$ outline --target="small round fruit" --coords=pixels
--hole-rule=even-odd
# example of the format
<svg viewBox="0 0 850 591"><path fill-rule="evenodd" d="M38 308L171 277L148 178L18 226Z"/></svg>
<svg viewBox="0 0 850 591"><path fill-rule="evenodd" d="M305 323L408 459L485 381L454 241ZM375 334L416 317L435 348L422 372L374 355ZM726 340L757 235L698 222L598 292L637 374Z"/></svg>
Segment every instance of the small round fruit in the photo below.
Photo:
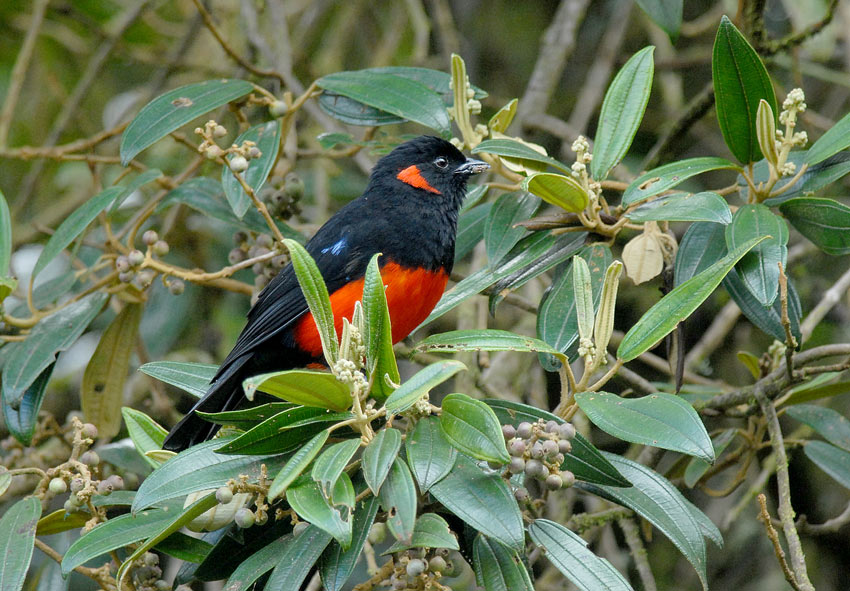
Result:
<svg viewBox="0 0 850 591"><path fill-rule="evenodd" d="M219 138L224 137L227 133L227 131L225 127L219 124L220 125L216 125L213 129L213 136Z"/></svg>
<svg viewBox="0 0 850 591"><path fill-rule="evenodd" d="M386 527L385 523L377 522L372 524L368 537L368 539L371 544L379 544L385 540L386 538L387 527Z"/></svg>
<svg viewBox="0 0 850 591"><path fill-rule="evenodd" d="M79 506L71 502L70 498L66 500L63 507L66 513L73 513L77 511L78 507Z"/></svg>
<svg viewBox="0 0 850 591"><path fill-rule="evenodd" d="M110 483L114 490L124 490L125 484L123 478L117 474L113 474L105 480Z"/></svg>
<svg viewBox="0 0 850 591"><path fill-rule="evenodd" d="M56 477L51 479L49 483L48 488L51 493L55 495L61 494L66 492L68 488L66 482L61 478Z"/></svg>
<svg viewBox="0 0 850 591"><path fill-rule="evenodd" d="M552 420L550 420L546 422L545 426L545 430L550 433L554 433L558 431L559 425L556 421Z"/></svg>
<svg viewBox="0 0 850 591"><path fill-rule="evenodd" d="M116 269L121 273L125 273L130 270L130 265L129 261L127 257L123 255L116 257L115 263Z"/></svg>
<svg viewBox="0 0 850 591"><path fill-rule="evenodd" d="M218 503L222 504L226 504L231 502L233 498L233 493L230 488L225 486L226 487L221 487L216 490L216 499Z"/></svg>
<svg viewBox="0 0 850 591"><path fill-rule="evenodd" d="M515 438L511 440L508 446L508 450L510 455L517 457L522 456L526 451L527 446L524 440Z"/></svg>
<svg viewBox="0 0 850 591"><path fill-rule="evenodd" d="M543 457L544 451L543 445L540 441L536 441L532 446L530 452L531 457L535 459L539 459Z"/></svg>
<svg viewBox="0 0 850 591"><path fill-rule="evenodd" d="M516 428L512 425L502 425L502 432L506 441L510 440L516 436Z"/></svg>
<svg viewBox="0 0 850 591"><path fill-rule="evenodd" d="M98 436L98 429L94 424L90 423L84 423L82 429L82 433L84 437L91 439L96 439Z"/></svg>
<svg viewBox="0 0 850 591"><path fill-rule="evenodd" d="M274 117L280 117L286 114L288 110L285 103L279 100L274 100L269 106L269 110L270 114Z"/></svg>
<svg viewBox="0 0 850 591"><path fill-rule="evenodd" d="M544 465L539 460L533 459L526 462L525 468L525 472L527 476L534 478L539 478L545 476L548 472Z"/></svg>
<svg viewBox="0 0 850 591"><path fill-rule="evenodd" d="M563 486L564 482L560 476L556 474L551 474L546 478L545 483L546 487L550 490L558 490Z"/></svg>
<svg viewBox="0 0 850 591"><path fill-rule="evenodd" d="M243 528L248 528L254 525L255 521L255 515L250 509L243 507L236 511L234 518L234 520L238 527Z"/></svg>
<svg viewBox="0 0 850 591"><path fill-rule="evenodd" d="M70 489L72 493L76 493L82 490L85 486L83 479L78 477L76 477L71 480L70 485Z"/></svg>
<svg viewBox="0 0 850 591"><path fill-rule="evenodd" d="M519 457L513 457L508 467L509 472L513 474L519 474L525 470L526 463L523 458Z"/></svg>
<svg viewBox="0 0 850 591"><path fill-rule="evenodd" d="M237 264L246 260L246 255L245 251L240 248L233 248L228 254L228 262L231 264Z"/></svg>
<svg viewBox="0 0 850 591"><path fill-rule="evenodd" d="M571 439L575 437L576 431L574 426L570 423L564 423L559 426L559 435L564 439Z"/></svg>
<svg viewBox="0 0 850 591"><path fill-rule="evenodd" d="M446 570L447 566L445 559L441 556L438 555L433 557L429 560L428 567L431 572L440 573Z"/></svg>
<svg viewBox="0 0 850 591"><path fill-rule="evenodd" d="M173 295L177 296L182 294L185 290L185 284L182 280L178 279L174 279L169 282L168 285L169 292Z"/></svg>
<svg viewBox="0 0 850 591"><path fill-rule="evenodd" d="M128 283L132 282L135 277L135 272L131 271L124 272L120 272L118 276L119 281L123 283Z"/></svg>
<svg viewBox="0 0 850 591"><path fill-rule="evenodd" d="M528 439L532 434L532 427L531 423L527 422L521 422L517 427L516 436L522 439Z"/></svg>
<svg viewBox="0 0 850 591"><path fill-rule="evenodd" d="M529 494L526 488L519 488L514 491L514 495L515 499L519 502L527 502L529 498Z"/></svg>
<svg viewBox="0 0 850 591"><path fill-rule="evenodd" d="M426 564L424 560L416 558L409 561L406 567L406 572L409 577L415 577L425 572L426 568Z"/></svg>
<svg viewBox="0 0 850 591"><path fill-rule="evenodd" d="M238 231L233 234L233 239L234 243L237 247L241 245L249 239L248 234L244 231Z"/></svg>
<svg viewBox="0 0 850 591"><path fill-rule="evenodd" d="M560 453L565 454L569 453L572 448L571 442L567 439L560 439L558 443L558 449Z"/></svg>
<svg viewBox="0 0 850 591"><path fill-rule="evenodd" d="M169 253L170 248L168 243L164 240L157 240L152 246L153 253L159 256L163 256Z"/></svg>
<svg viewBox="0 0 850 591"><path fill-rule="evenodd" d="M132 267L136 267L140 265L145 261L145 255L140 250L134 249L127 255L127 259L129 263Z"/></svg>
<svg viewBox="0 0 850 591"><path fill-rule="evenodd" d="M229 162L229 166L234 172L241 173L248 169L248 162L246 158L240 155L235 155Z"/></svg>
<svg viewBox="0 0 850 591"><path fill-rule="evenodd" d="M267 249L271 249L274 244L274 240L272 238L269 234L262 233L257 236L256 241L255 240L256 245ZM264 251L268 253L268 250Z"/></svg>
<svg viewBox="0 0 850 591"><path fill-rule="evenodd" d="M571 487L575 482L575 475L570 471L564 471L559 474L563 482L563 487L566 488Z"/></svg>
<svg viewBox="0 0 850 591"><path fill-rule="evenodd" d="M91 450L84 452L80 457L80 461L85 464L89 466L95 466L100 463L100 459L97 453Z"/></svg>
<svg viewBox="0 0 850 591"><path fill-rule="evenodd" d="M559 451L559 445L557 441L551 440L547 440L543 442L542 446L544 454L547 458L551 458L555 456Z"/></svg>
<svg viewBox="0 0 850 591"><path fill-rule="evenodd" d="M149 246L154 245L159 239L157 232L154 230L148 230L143 233L142 239L143 243Z"/></svg>
<svg viewBox="0 0 850 591"><path fill-rule="evenodd" d="M97 488L97 494L101 495L106 496L110 495L114 489L111 483L107 480L103 480L98 483Z"/></svg>

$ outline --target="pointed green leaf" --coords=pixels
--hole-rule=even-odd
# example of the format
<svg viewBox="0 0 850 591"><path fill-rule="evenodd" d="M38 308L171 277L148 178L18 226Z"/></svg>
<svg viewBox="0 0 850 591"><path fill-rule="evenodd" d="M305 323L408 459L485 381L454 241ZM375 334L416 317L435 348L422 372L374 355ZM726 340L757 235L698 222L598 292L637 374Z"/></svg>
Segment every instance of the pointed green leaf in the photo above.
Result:
<svg viewBox="0 0 850 591"><path fill-rule="evenodd" d="M776 339L784 342L786 337L784 327L781 321L781 300L777 297L769 308L760 303L743 282L734 267L724 279L723 284L727 291L746 317L759 329ZM800 324L802 316L802 310L799 297L792 281L788 277L788 312L791 330L798 344L802 343Z"/></svg>
<svg viewBox="0 0 850 591"><path fill-rule="evenodd" d="M473 545L473 563L477 583L487 591L534 591L534 587L528 572L518 553L499 542L478 534L475 538Z"/></svg>
<svg viewBox="0 0 850 591"><path fill-rule="evenodd" d="M390 73L363 70L343 72L327 75L317 80L315 84L328 92L344 96L397 117L420 123L445 135L449 134L451 126L447 110L440 96L422 82Z"/></svg>
<svg viewBox="0 0 850 591"><path fill-rule="evenodd" d="M239 563L235 570L230 574L224 587L224 591L249 591L252 587L253 583L266 573L274 568L283 553L289 550L291 546L299 546L292 542L293 536L289 534L273 540L252 554L246 559ZM317 528L312 528L331 540L330 536Z"/></svg>
<svg viewBox="0 0 850 591"><path fill-rule="evenodd" d="M575 301L577 325L579 337L579 340L592 338L592 333L594 320L595 310L590 271L586 261L580 256L577 255L573 257L572 271L573 273L573 296Z"/></svg>
<svg viewBox="0 0 850 591"><path fill-rule="evenodd" d="M196 118L214 109L248 94L254 88L250 82L239 80L218 79L187 85L170 91L156 98L146 105L130 123L122 136L120 150L122 165L126 166L137 154L160 139Z"/></svg>
<svg viewBox="0 0 850 591"><path fill-rule="evenodd" d="M286 402L273 402L252 407L230 411L226 411L215 413L208 413L201 411L196 411L196 413L207 421L222 425L232 425L244 430L247 430L255 426L259 423L280 413L294 408L298 405Z"/></svg>
<svg viewBox="0 0 850 591"><path fill-rule="evenodd" d="M42 404L46 388L52 375L56 362L52 363L39 374L36 379L25 391L16 410L6 399L4 394L2 398L2 405L3 415L7 429L18 441L25 445L30 445L36 427L38 415Z"/></svg>
<svg viewBox="0 0 850 591"><path fill-rule="evenodd" d="M372 380L372 395L379 400L385 400L393 391L384 378L387 374L392 383L398 384L401 380L393 348L391 323L384 285L378 266L379 254L375 254L370 261L365 274L363 292L363 310L367 327L365 338L367 367Z"/></svg>
<svg viewBox="0 0 850 591"><path fill-rule="evenodd" d="M591 176L598 181L604 180L610 170L622 160L630 146L642 119L649 99L654 73L653 46L648 46L633 55L618 72L605 94L594 139L593 158L590 164Z"/></svg>
<svg viewBox="0 0 850 591"><path fill-rule="evenodd" d="M161 381L179 388L197 397L203 396L209 388L209 384L218 370L218 366L209 364L167 361L161 361L143 364L138 370Z"/></svg>
<svg viewBox="0 0 850 591"><path fill-rule="evenodd" d="M641 175L627 187L623 195L622 202L623 206L629 206L670 189L691 178L702 173L722 169L738 169L738 166L726 159L715 157L698 157L669 163L649 171Z"/></svg>
<svg viewBox="0 0 850 591"><path fill-rule="evenodd" d="M326 448L313 464L312 473L312 477L319 485L326 495L330 494L335 484L353 456L360 446L360 439L352 439L337 443Z"/></svg>
<svg viewBox="0 0 850 591"><path fill-rule="evenodd" d="M850 452L850 421L840 413L830 408L808 404L798 404L788 408L785 414L808 425L825 438L828 442Z"/></svg>
<svg viewBox="0 0 850 591"><path fill-rule="evenodd" d="M770 207L775 207L790 199L801 196L807 196L824 188L850 173L850 152L844 151L836 154L819 163L811 165L799 178L795 175L780 178L774 186L772 192L780 194L764 200L764 204ZM760 160L754 164L752 172L752 180L755 185L766 182L770 176L769 164L764 160ZM795 165L798 171L803 164L808 151L793 151L788 155L787 162ZM744 195L749 190L746 180L739 174L737 178L737 185Z"/></svg>
<svg viewBox="0 0 850 591"><path fill-rule="evenodd" d="M504 464L510 461L501 427L493 411L485 404L462 393L455 393L445 396L442 402L442 412L440 416L440 423L447 440L460 451L476 459Z"/></svg>
<svg viewBox="0 0 850 591"><path fill-rule="evenodd" d="M393 428L385 428L380 430L364 449L361 457L363 477L373 494L377 495L392 465L398 454L402 441L401 432Z"/></svg>
<svg viewBox="0 0 850 591"><path fill-rule="evenodd" d="M207 542L178 531L171 534L163 540L159 542L154 546L154 550L186 562L199 563L206 559L214 545Z"/></svg>
<svg viewBox="0 0 850 591"><path fill-rule="evenodd" d="M352 401L349 387L340 381L330 372L318 370L285 370L251 377L242 382L247 398L252 399L254 391L261 391L292 403L338 411L346 411L351 405Z"/></svg>
<svg viewBox="0 0 850 591"><path fill-rule="evenodd" d="M484 236L489 264L492 267L498 264L528 231L522 227L513 227L517 223L531 218L540 206L540 200L530 193L524 192L503 193L496 201L490 210L484 229Z"/></svg>
<svg viewBox="0 0 850 591"><path fill-rule="evenodd" d="M282 552L276 557L277 563L268 580L263 587L264 591L287 591L300 588L302 584L325 549L331 541L331 536L320 528L313 524L297 536L293 537L287 536L287 542ZM225 591L230 591L226 587Z"/></svg>
<svg viewBox="0 0 850 591"><path fill-rule="evenodd" d="M558 351L543 341L507 331L494 329L485 329L483 330L460 330L434 334L421 341L416 345L415 350L420 352L437 353L450 353L468 351L505 351L528 352L542 352L554 355L561 355Z"/></svg>
<svg viewBox="0 0 850 591"><path fill-rule="evenodd" d="M306 299L312 316L317 326L321 341L324 354L329 366L333 366L338 358L338 343L333 314L327 289L323 278L315 262L305 248L298 243L290 239L283 240L291 257L291 263L294 269L301 289Z"/></svg>
<svg viewBox="0 0 850 591"><path fill-rule="evenodd" d="M572 451L565 458L562 469L573 472L577 480L617 487L628 487L632 484L623 477L609 461L585 438L578 432L572 441ZM552 420L560 424L565 421L553 414L535 407L516 402L485 398L484 402L493 409L501 424L510 424L516 427L519 423L524 421L533 423L542 418L546 421Z"/></svg>
<svg viewBox="0 0 850 591"><path fill-rule="evenodd" d="M682 22L683 8L683 0L637 0L638 4L651 20L663 30L669 36L672 43L675 43L679 35Z"/></svg>
<svg viewBox="0 0 850 591"><path fill-rule="evenodd" d="M12 233L11 216L6 199L1 190L0 193L0 277L4 277L8 275L10 268L10 263L12 251ZM5 296L0 296L1 303Z"/></svg>
<svg viewBox="0 0 850 591"><path fill-rule="evenodd" d="M775 94L770 78L758 54L727 17L723 15L715 40L712 57L712 71L717 115L722 134L727 145L738 160L743 163L755 162L763 157L757 141L756 117L759 101L763 99L768 103L774 113L778 112Z"/></svg>
<svg viewBox="0 0 850 591"><path fill-rule="evenodd" d="M549 173L537 173L523 179L522 186L524 190L551 204L570 212L580 212L588 205L588 194L581 185L571 177L559 174Z"/></svg>
<svg viewBox="0 0 850 591"><path fill-rule="evenodd" d="M749 204L740 207L735 213L730 224L726 228L726 237L727 247L731 250L753 239L768 237L744 256L736 266L736 270L747 288L763 306L770 306L778 294L779 288L779 270L778 263L782 263L783 268L787 268L787 254L788 228L784 220L775 214L767 207L761 204Z"/></svg>
<svg viewBox="0 0 850 591"><path fill-rule="evenodd" d="M409 408L433 388L447 380L460 371L466 369L465 365L458 361L449 360L431 364L425 367L403 383L384 403L388 414L398 414Z"/></svg>
<svg viewBox="0 0 850 591"><path fill-rule="evenodd" d="M835 396L850 392L850 381L843 381L835 383L828 383L818 382L814 379L790 391L790 395L785 402L786 405L793 405ZM823 376L829 376L829 374L820 374ZM835 373L830 377L834 379Z"/></svg>
<svg viewBox="0 0 850 591"><path fill-rule="evenodd" d="M325 591L340 591L352 574L375 519L379 506L378 497L370 496L358 505L354 513L353 532L353 540L350 548L345 550L336 542L331 543L322 553L319 563L319 570Z"/></svg>
<svg viewBox="0 0 850 591"><path fill-rule="evenodd" d="M781 204L779 208L783 214L797 230L826 253L832 255L842 255L850 253L850 207L833 199L800 197L788 200Z"/></svg>
<svg viewBox="0 0 850 591"><path fill-rule="evenodd" d="M269 488L268 498L271 502L285 493L287 489L301 474L321 450L327 440L330 432L326 429L319 433L298 449L298 450L287 462L275 477Z"/></svg>
<svg viewBox="0 0 850 591"><path fill-rule="evenodd" d="M334 423L353 418L352 413L334 413L313 407L302 407L298 406L277 414L250 429L225 445L216 449L216 453L231 454L248 454L252 455L272 453L287 453L301 446L330 423Z"/></svg>
<svg viewBox="0 0 850 591"><path fill-rule="evenodd" d="M677 252L674 268L675 285L678 286L709 267L723 257L727 252L725 237L725 226L717 223L703 222L698 222L690 225L682 239Z"/></svg>
<svg viewBox="0 0 850 591"><path fill-rule="evenodd" d="M702 422L693 407L678 396L659 392L639 398L625 398L605 392L583 392L575 394L575 400L591 421L602 430L623 440L680 452L700 458L713 464L715 460L712 442Z"/></svg>
<svg viewBox="0 0 850 591"><path fill-rule="evenodd" d="M625 361L629 361L649 350L674 329L678 323L688 317L714 290L733 266L751 249L765 238L761 237L749 240L706 269L675 288L645 313L641 318L627 333L619 345L617 356Z"/></svg>
<svg viewBox="0 0 850 591"><path fill-rule="evenodd" d="M455 262L459 261L469 254L478 242L483 239L485 223L493 206L493 202L488 202L479 206L473 207L467 211L461 213L458 220L455 248Z"/></svg>
<svg viewBox="0 0 850 591"><path fill-rule="evenodd" d="M455 463L457 455L457 451L446 439L437 417L432 416L421 418L408 436L405 445L408 463L423 493L428 491L434 483L438 482L451 470Z"/></svg>
<svg viewBox="0 0 850 591"><path fill-rule="evenodd" d="M509 158L524 160L528 160L545 164L558 169L566 173L570 173L570 167L559 161L543 154L518 141L507 138L502 138L482 141L470 151L474 154L485 152Z"/></svg>
<svg viewBox="0 0 850 591"><path fill-rule="evenodd" d="M471 459L459 453L455 466L444 478L432 485L429 492L449 510L478 531L501 542L518 551L524 551L525 539L522 517L510 488L497 474L485 474Z"/></svg>
<svg viewBox="0 0 850 591"><path fill-rule="evenodd" d="M528 528L529 534L533 542L542 548L547 559L552 562L565 577L583 591L595 591L601 589L608 591L633 591L631 587L621 573L614 568L608 560L596 556L587 546L587 542L576 534L558 523L544 519L536 519Z"/></svg>
<svg viewBox="0 0 850 591"><path fill-rule="evenodd" d="M276 161L280 145L281 131L280 121L275 120L251 127L236 138L233 143L240 146L246 141L253 141L261 153L260 157L249 160L249 166L242 174L244 180L254 191L255 195L258 195ZM222 170L221 184L228 202L237 218L241 219L252 205L250 198L229 168L225 166ZM226 157L231 161L233 155Z"/></svg>
<svg viewBox="0 0 850 591"><path fill-rule="evenodd" d="M121 412L130 437L139 453L151 467L156 468L161 464L146 456L146 452L161 449L164 440L168 432L145 413L128 407L122 407Z"/></svg>
<svg viewBox="0 0 850 591"><path fill-rule="evenodd" d="M350 510L341 505L333 506L323 494L317 483L309 479L306 479L289 488L287 495L287 499L293 510L303 519L326 532L339 542L344 549L349 548L352 540L352 523ZM340 483L348 476L339 478Z"/></svg>
<svg viewBox="0 0 850 591"><path fill-rule="evenodd" d="M698 482L711 466L711 464L702 459L694 457L688 464L684 474L684 480L687 487L692 488ZM734 438L736 434L735 429L727 429L718 436L713 439L712 443L714 451L714 457L718 459Z"/></svg>
<svg viewBox="0 0 850 591"><path fill-rule="evenodd" d="M44 371L49 366L54 362L58 353L67 350L80 336L99 313L109 296L103 293L93 293L53 313L34 326L24 341L7 344L4 348L6 359L3 373L2 388L3 401L14 409L18 408L26 391Z"/></svg>
<svg viewBox="0 0 850 591"><path fill-rule="evenodd" d="M416 488L407 464L398 456L394 461L391 469L380 491L381 506L387 513L387 525L390 531L397 540L409 542L413 533L416 518L417 504L417 497Z"/></svg>
<svg viewBox="0 0 850 591"><path fill-rule="evenodd" d="M850 489L850 452L825 442L819 441L810 441L805 444L804 449L805 455L817 465L831 477L844 487Z"/></svg>
<svg viewBox="0 0 850 591"><path fill-rule="evenodd" d="M5 532L0 538L0 551L3 557L3 566L0 570L0 589L11 591L20 591L23 587L32 557L36 531L36 525L41 514L42 509L40 501L34 497L29 497L18 501L6 510L0 520L0 531Z"/></svg>
<svg viewBox="0 0 850 591"><path fill-rule="evenodd" d="M828 130L810 147L806 154L805 161L808 165L813 165L823 161L843 150L850 147L850 112Z"/></svg>
<svg viewBox="0 0 850 591"><path fill-rule="evenodd" d="M397 541L384 551L384 555L414 548L445 548L459 550L457 539L452 533L446 521L436 513L426 513L417 517L412 536L410 542Z"/></svg>
<svg viewBox="0 0 850 591"><path fill-rule="evenodd" d="M732 214L726 201L719 195L713 192L701 192L696 194L684 193L675 193L664 196L644 204L625 214L633 222L658 221L700 221L727 224L732 221Z"/></svg>

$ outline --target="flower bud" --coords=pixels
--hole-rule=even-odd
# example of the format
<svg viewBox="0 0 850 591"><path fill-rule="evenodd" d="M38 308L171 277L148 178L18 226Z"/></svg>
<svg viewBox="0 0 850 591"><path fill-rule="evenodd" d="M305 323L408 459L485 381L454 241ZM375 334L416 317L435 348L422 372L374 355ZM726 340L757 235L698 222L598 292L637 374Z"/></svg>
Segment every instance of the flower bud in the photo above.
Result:
<svg viewBox="0 0 850 591"><path fill-rule="evenodd" d="M235 172L240 173L244 172L248 167L248 162L246 158L240 155L235 155L229 162L229 166L231 170Z"/></svg>

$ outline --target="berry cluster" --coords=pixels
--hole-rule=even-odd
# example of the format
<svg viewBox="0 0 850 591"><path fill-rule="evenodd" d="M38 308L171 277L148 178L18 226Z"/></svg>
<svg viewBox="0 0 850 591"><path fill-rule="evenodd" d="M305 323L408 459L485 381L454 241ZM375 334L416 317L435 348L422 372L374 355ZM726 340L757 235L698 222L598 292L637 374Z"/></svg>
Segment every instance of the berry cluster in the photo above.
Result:
<svg viewBox="0 0 850 591"><path fill-rule="evenodd" d="M163 571L159 564L159 556L151 552L147 552L133 562L133 568L131 569L133 586L137 591L165 591L171 589L173 585L162 579Z"/></svg>
<svg viewBox="0 0 850 591"><path fill-rule="evenodd" d="M300 214L302 210L300 202L304 194L304 183L296 173L290 172L283 178L276 176L270 178L268 183L260 190L259 198L264 202L270 214L275 218L286 220Z"/></svg>
<svg viewBox="0 0 850 591"><path fill-rule="evenodd" d="M457 576L461 572L460 563L452 558L450 550L445 548L415 548L393 553L393 562L394 568L391 575L378 583L383 587L388 587L394 590L421 590L425 589L442 590L450 589L436 581L441 578ZM384 522L375 522L371 527L368 538L369 542L374 545L381 544L386 540L388 528Z"/></svg>
<svg viewBox="0 0 850 591"><path fill-rule="evenodd" d="M143 268L147 256L142 251L135 249L126 254L118 256L115 260L115 267L118 272L119 281L123 283L131 283L140 291L146 290L153 282L157 275L153 269ZM142 239L148 250L148 256L162 257L168 254L170 248L168 243L160 238L155 230L148 230L143 234ZM181 295L185 289L185 285L182 280L174 278L168 278L165 282L170 292L174 295Z"/></svg>
<svg viewBox="0 0 850 591"><path fill-rule="evenodd" d="M235 247L229 252L228 259L231 264L236 264L271 253L274 246L274 240L270 235L262 233L253 236L240 230L233 235ZM261 291L268 283L289 261L289 254L281 253L271 258L255 263L251 268L255 276L254 283L256 293Z"/></svg>
<svg viewBox="0 0 850 591"><path fill-rule="evenodd" d="M522 422L516 427L506 424L502 428L511 460L507 467L505 476L523 473L527 476L543 482L548 490L555 490L572 486L576 479L572 472L560 470L566 455L572 450L571 440L575 435L575 429L571 423L560 424L553 420L547 422L540 418L536 423ZM529 494L523 487L516 491L517 500L527 500Z"/></svg>

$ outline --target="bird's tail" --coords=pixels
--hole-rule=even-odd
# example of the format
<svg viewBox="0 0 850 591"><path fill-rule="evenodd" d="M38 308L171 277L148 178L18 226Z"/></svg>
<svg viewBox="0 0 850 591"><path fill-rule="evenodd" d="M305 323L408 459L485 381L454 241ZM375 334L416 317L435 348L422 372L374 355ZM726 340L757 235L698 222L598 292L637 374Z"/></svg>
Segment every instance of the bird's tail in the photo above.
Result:
<svg viewBox="0 0 850 591"><path fill-rule="evenodd" d="M232 362L212 383L208 391L172 429L163 442L163 449L178 452L198 443L211 439L219 429L220 425L209 422L197 415L196 411L207 412L221 412L235 409L243 398L242 382L246 375L246 365L249 355Z"/></svg>

